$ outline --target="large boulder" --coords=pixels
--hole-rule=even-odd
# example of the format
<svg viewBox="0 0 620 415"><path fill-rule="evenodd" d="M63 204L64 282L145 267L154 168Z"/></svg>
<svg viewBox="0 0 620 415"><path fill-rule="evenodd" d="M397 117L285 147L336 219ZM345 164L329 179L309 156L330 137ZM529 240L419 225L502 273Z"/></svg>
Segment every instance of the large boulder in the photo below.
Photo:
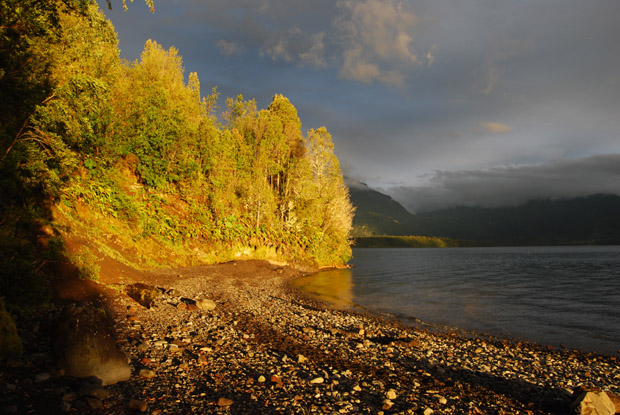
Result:
<svg viewBox="0 0 620 415"><path fill-rule="evenodd" d="M620 397L610 392L606 392L606 393L612 402L614 403L616 414L620 414Z"/></svg>
<svg viewBox="0 0 620 415"><path fill-rule="evenodd" d="M576 395L576 397L571 405L570 413L578 415L613 415L617 413L614 404L606 393L601 391L584 391Z"/></svg>
<svg viewBox="0 0 620 415"><path fill-rule="evenodd" d="M199 299L197 300L196 301L196 305L199 309L203 310L208 311L214 310L216 308L216 304L213 300L207 299Z"/></svg>
<svg viewBox="0 0 620 415"><path fill-rule="evenodd" d="M128 296L143 306L150 309L153 304L154 300L162 294L160 290L156 287L151 286L141 283L136 283L126 287L125 290Z"/></svg>
<svg viewBox="0 0 620 415"><path fill-rule="evenodd" d="M108 385L129 379L131 372L127 356L117 347L115 337L113 322L104 309L90 305L71 305L64 310L57 326L56 352L59 366L64 369L66 374L78 378L94 376L100 379L103 385Z"/></svg>

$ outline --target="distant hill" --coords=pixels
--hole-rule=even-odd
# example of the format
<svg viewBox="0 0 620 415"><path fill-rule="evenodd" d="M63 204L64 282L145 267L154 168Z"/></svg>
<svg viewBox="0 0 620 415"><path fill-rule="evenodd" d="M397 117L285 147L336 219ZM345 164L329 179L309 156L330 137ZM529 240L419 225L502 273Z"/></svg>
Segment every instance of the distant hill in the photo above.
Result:
<svg viewBox="0 0 620 415"><path fill-rule="evenodd" d="M594 195L576 198L551 200L532 200L519 206L491 208L461 206L417 214L410 213L399 203L390 197L370 188L365 184L346 179L350 188L351 200L356 209L354 220L354 237L366 237L376 235L416 235L451 238L461 240L477 241L484 244L503 245L557 245L620 244L620 196L612 195Z"/></svg>
<svg viewBox="0 0 620 415"><path fill-rule="evenodd" d="M499 245L561 245L620 244L620 196L612 195L594 195L578 198L551 200L533 200L516 207L483 208L479 207L459 207L418 214L407 230L413 234L428 235L473 240Z"/></svg>
<svg viewBox="0 0 620 415"><path fill-rule="evenodd" d="M349 186L351 202L355 206L356 210L353 222L353 235L357 237L379 235L405 235L409 234L409 228L414 222L415 217L400 204L389 196L372 189L365 184L346 177L345 182Z"/></svg>

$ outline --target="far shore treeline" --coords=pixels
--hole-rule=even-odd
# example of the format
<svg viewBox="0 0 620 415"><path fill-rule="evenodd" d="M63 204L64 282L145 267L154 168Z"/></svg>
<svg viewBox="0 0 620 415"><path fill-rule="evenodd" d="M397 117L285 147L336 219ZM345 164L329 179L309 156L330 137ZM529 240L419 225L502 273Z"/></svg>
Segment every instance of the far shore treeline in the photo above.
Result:
<svg viewBox="0 0 620 415"><path fill-rule="evenodd" d="M613 245L620 244L620 196L611 194L599 194L563 199L534 199L517 206L482 207L478 206L456 206L414 214L410 213L399 203L387 195L370 188L366 185L349 178L350 197L355 209L352 234L356 247L503 246Z"/></svg>
<svg viewBox="0 0 620 415"><path fill-rule="evenodd" d="M484 245L475 241L460 240L443 237L434 237L414 235L405 236L391 235L377 235L375 236L362 236L354 238L354 247L361 248L445 248L468 247L477 247Z"/></svg>
<svg viewBox="0 0 620 415"><path fill-rule="evenodd" d="M276 93L267 109L259 109L256 102L239 96L227 99L221 109L215 88L204 98L196 72L185 75L181 57L175 48L165 49L149 39L138 62L121 61L115 31L94 2L73 0L0 0L0 195L0 294L13 309L17 298L21 307L40 302L48 295L47 273L58 263L72 263L82 275L96 278L102 257L139 269L222 262L240 258L259 258L323 266L343 266L351 257L350 236L353 210L328 131L323 127L302 133L300 120L293 104L285 97Z"/></svg>

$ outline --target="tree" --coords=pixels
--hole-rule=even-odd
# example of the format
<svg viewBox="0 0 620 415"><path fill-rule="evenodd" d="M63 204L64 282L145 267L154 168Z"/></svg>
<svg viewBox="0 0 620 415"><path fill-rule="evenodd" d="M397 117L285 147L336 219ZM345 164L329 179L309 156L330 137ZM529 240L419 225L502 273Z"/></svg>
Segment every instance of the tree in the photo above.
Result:
<svg viewBox="0 0 620 415"><path fill-rule="evenodd" d="M148 40L139 61L127 69L127 77L117 91L118 130L123 132L117 136L124 153L135 155L139 161L136 172L144 182L150 186L164 186L198 171L199 165L191 154L198 140L197 136L201 130L203 123L208 122L205 103L200 101L198 77L191 73L189 84L185 84L182 61L175 47L165 50L153 40Z"/></svg>
<svg viewBox="0 0 620 415"><path fill-rule="evenodd" d="M0 103L7 108L0 115L0 213L0 263L9 265L0 270L0 296L14 289L32 286L27 276L39 276L48 255L36 245L36 230L54 221L49 209L62 200L58 210L74 209L70 215L89 217L112 221L129 234L132 241L153 237L156 242L210 244L207 250L223 253L221 258L230 259L233 249L251 247L265 255L278 255L280 259L313 260L322 265L343 263L350 255L348 244L351 209L329 133L324 129L312 130L304 141L297 110L285 96L275 95L269 107L258 111L255 100L229 99L221 124L213 113L218 100L215 88L208 98L201 98L200 82L196 73L185 76L181 58L174 47L166 50L152 40L147 41L139 62L121 63L114 29L93 3L82 0L0 0L0 87Z"/></svg>
<svg viewBox="0 0 620 415"><path fill-rule="evenodd" d="M0 202L0 297L7 298L7 308L26 307L43 301L46 295L46 282L40 268L49 258L50 250L43 250L36 245L34 236L41 225L50 219L50 196L56 196L61 181L55 169L55 156L66 153L58 147L56 153L49 147L25 138L31 131L31 120L38 106L43 105L53 98L54 81L50 76L50 67L53 59L45 45L53 45L59 41L62 31L59 20L62 12L78 12L78 3L72 1L0 0L0 109Z"/></svg>
<svg viewBox="0 0 620 415"><path fill-rule="evenodd" d="M153 13L155 9L154 8L154 0L145 0L146 5L149 7L151 12ZM127 11L128 7L126 1L127 0L122 0L122 5L125 11L126 9ZM107 4L109 9L112 9L112 2L111 0L107 0ZM131 3L133 3L133 0L130 0Z"/></svg>
<svg viewBox="0 0 620 415"><path fill-rule="evenodd" d="M354 209L351 204L348 191L343 179L338 160L334 153L334 148L331 136L323 126L316 130L312 129L308 132L306 140L307 157L310 168L310 182L306 184L312 189L309 194L313 196L311 202L304 213L304 217L311 219L314 227L318 228L318 247L314 247L316 254L322 257L326 255L334 259L348 259L351 253L349 243L349 237L352 226Z"/></svg>
<svg viewBox="0 0 620 415"><path fill-rule="evenodd" d="M44 42L49 43L56 41L59 35L58 14L58 3L54 1L44 2L33 0L1 0L0 8L0 106L4 110L0 111L0 135L2 139L1 154L5 157L24 130L35 106L47 98L51 88L51 81L48 77L49 60L47 56L36 53L36 46Z"/></svg>
<svg viewBox="0 0 620 415"><path fill-rule="evenodd" d="M291 211L294 207L294 202L291 197L291 180L296 174L297 165L305 153L305 148L301 131L301 124L295 108L286 97L276 94L267 110L259 111L256 132L256 169L264 172L265 178L273 190L277 213L280 219L280 223L284 225L289 220Z"/></svg>
<svg viewBox="0 0 620 415"><path fill-rule="evenodd" d="M116 36L112 24L102 16L96 5L91 4L80 13L59 13L59 19L62 35L57 42L42 46L50 57L49 76L54 86L51 93L51 97L45 105L40 105L33 115L30 128L27 134L31 139L45 140L45 137L56 137L85 158L93 155L100 156L101 151L108 150L108 144L111 139L112 110L111 91L120 74L120 60Z"/></svg>

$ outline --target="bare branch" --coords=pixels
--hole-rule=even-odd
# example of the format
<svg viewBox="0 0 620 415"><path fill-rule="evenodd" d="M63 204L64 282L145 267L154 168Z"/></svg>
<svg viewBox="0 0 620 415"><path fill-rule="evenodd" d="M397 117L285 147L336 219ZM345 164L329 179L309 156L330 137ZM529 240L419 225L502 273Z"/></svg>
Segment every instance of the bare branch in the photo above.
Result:
<svg viewBox="0 0 620 415"><path fill-rule="evenodd" d="M4 161L4 160L17 142L20 141L21 137L26 134L26 129L31 118L37 110L35 109L25 120L12 142L5 152L1 160L0 161ZM38 105L44 105L55 97L55 92L48 97Z"/></svg>

